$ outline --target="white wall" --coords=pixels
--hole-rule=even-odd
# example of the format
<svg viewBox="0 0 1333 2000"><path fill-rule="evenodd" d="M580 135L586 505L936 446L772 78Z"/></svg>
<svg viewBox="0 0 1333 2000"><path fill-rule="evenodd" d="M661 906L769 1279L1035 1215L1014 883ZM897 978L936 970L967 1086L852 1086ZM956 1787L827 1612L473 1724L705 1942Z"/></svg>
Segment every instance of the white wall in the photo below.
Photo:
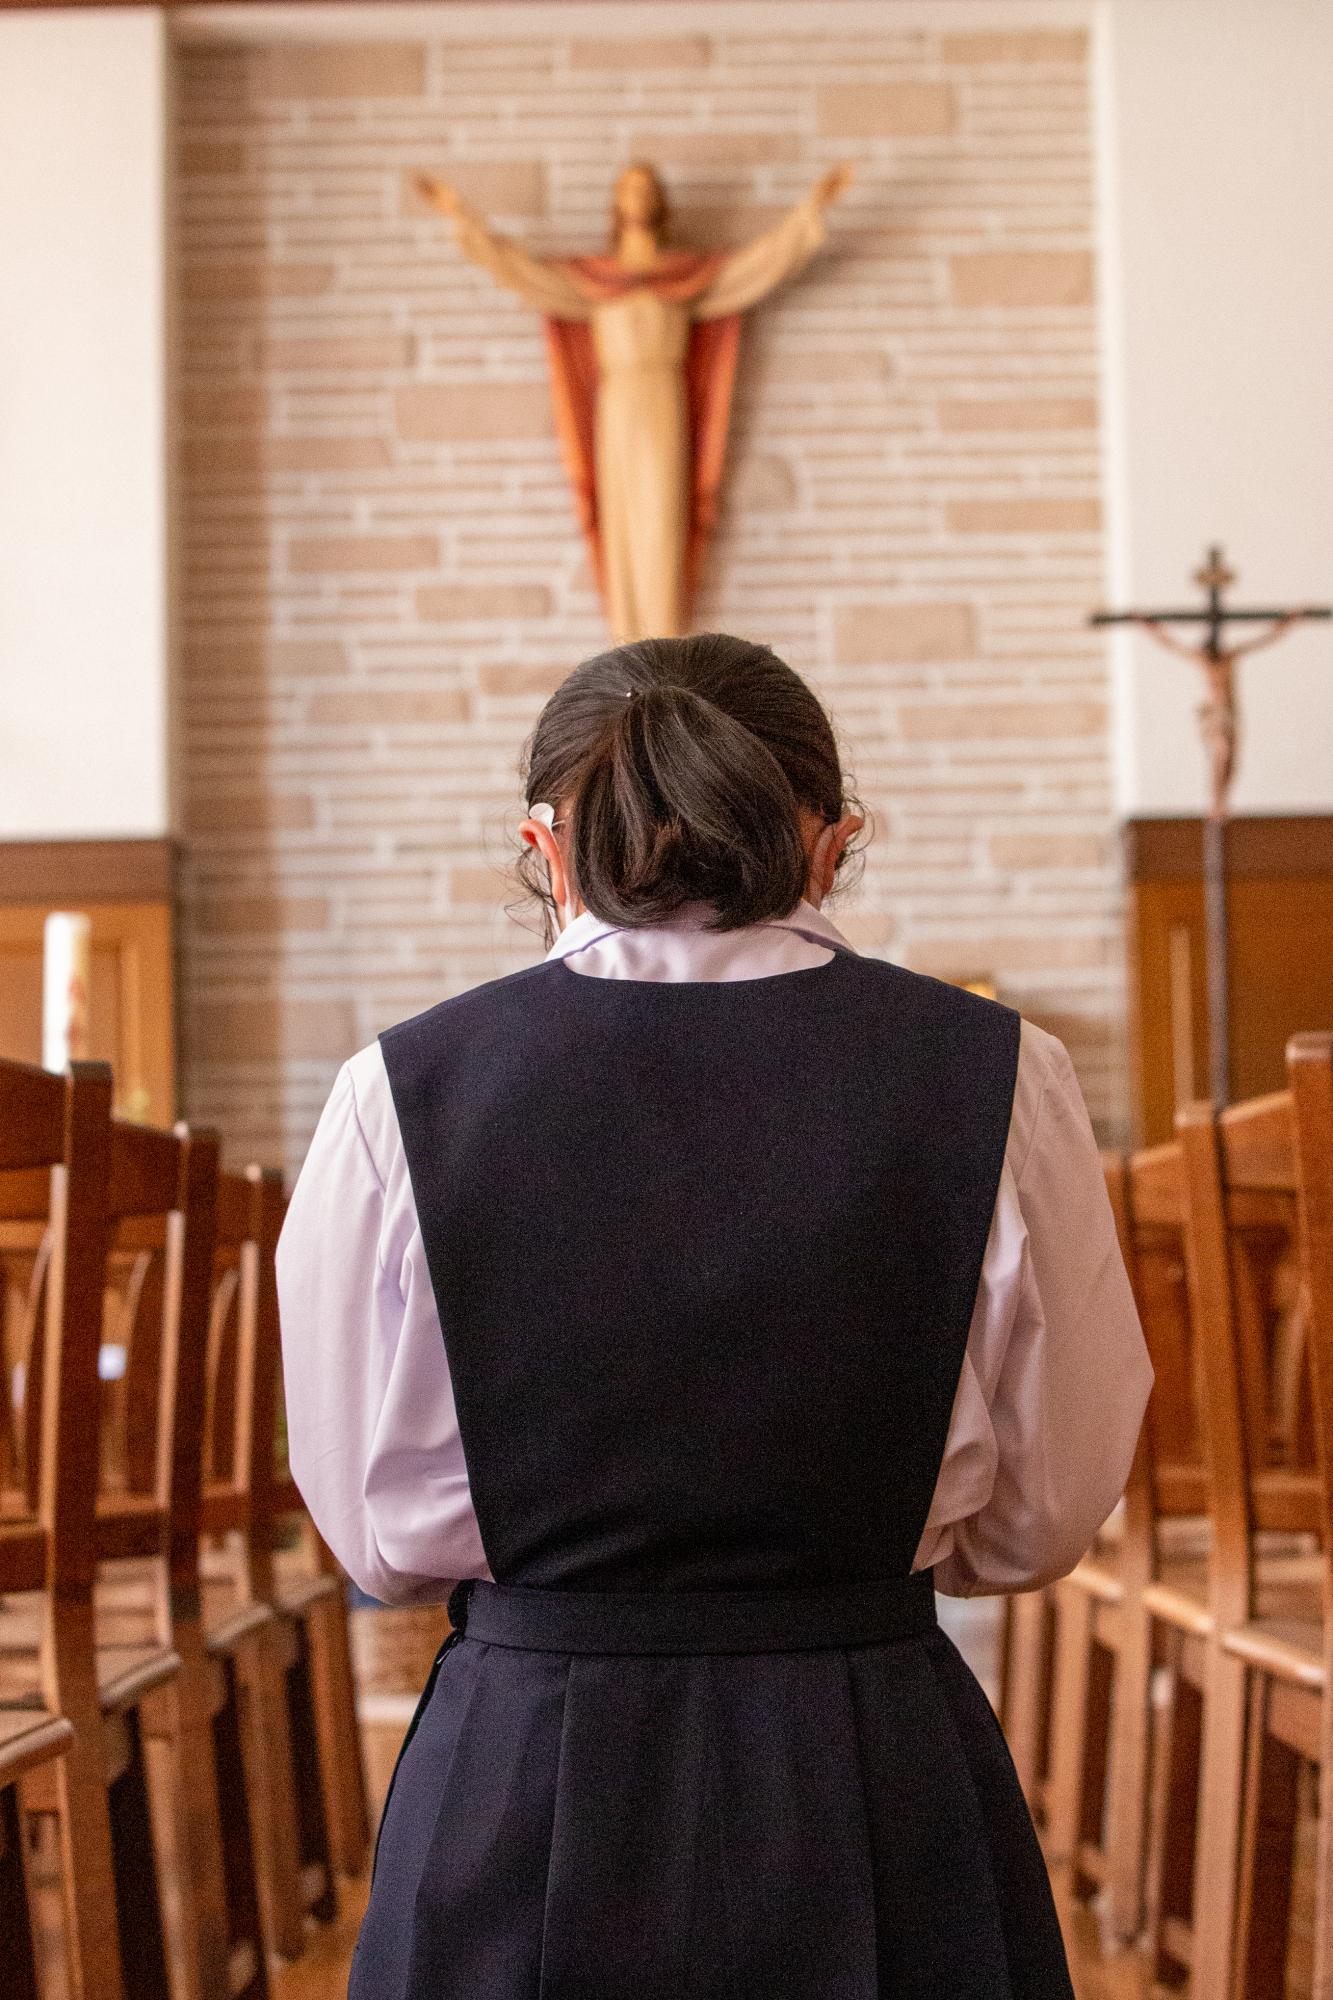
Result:
<svg viewBox="0 0 1333 2000"><path fill-rule="evenodd" d="M165 417L165 213L166 29L158 9L0 13L0 838L160 834L168 823Z"/></svg>
<svg viewBox="0 0 1333 2000"><path fill-rule="evenodd" d="M1247 602L1333 601L1333 5L1315 0L1102 0L1099 23L1110 593L1119 603L1190 603L1197 594L1188 580L1210 539L1223 541ZM1333 809L1333 627L1298 632L1240 669L1243 739L1235 806L1242 812ZM1125 813L1195 812L1204 804L1203 760L1195 725L1196 675L1142 636L1115 640L1119 806Z"/></svg>

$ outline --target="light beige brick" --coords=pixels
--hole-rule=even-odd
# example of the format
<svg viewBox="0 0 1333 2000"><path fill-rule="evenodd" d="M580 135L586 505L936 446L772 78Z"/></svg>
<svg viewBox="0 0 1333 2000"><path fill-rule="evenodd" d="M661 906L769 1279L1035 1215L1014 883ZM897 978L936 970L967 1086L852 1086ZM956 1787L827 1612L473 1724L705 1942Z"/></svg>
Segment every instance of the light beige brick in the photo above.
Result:
<svg viewBox="0 0 1333 2000"><path fill-rule="evenodd" d="M190 832L255 832L267 829L289 831L310 829L315 823L314 801L310 794L278 792L271 790L234 789L223 792L193 791L187 794L186 823Z"/></svg>
<svg viewBox="0 0 1333 2000"><path fill-rule="evenodd" d="M288 676L325 677L345 673L348 664L346 648L340 642L324 640L273 641L239 636L217 641L187 638L183 650L185 664L191 683L208 689L218 680L280 680Z"/></svg>
<svg viewBox="0 0 1333 2000"><path fill-rule="evenodd" d="M264 262L248 260L243 262L211 263L186 266L181 275L182 296L189 301L245 301L263 298L313 297L329 291L334 281L335 267L329 262L307 263Z"/></svg>
<svg viewBox="0 0 1333 2000"><path fill-rule="evenodd" d="M975 612L967 603L854 603L838 609L835 630L835 654L838 661L849 666L940 661L971 658L977 645Z"/></svg>
<svg viewBox="0 0 1333 2000"><path fill-rule="evenodd" d="M915 939L903 958L916 970L950 978L999 977L1002 995L1004 974L1081 970L1107 965L1112 952L1119 949L1119 938L1108 939L1053 930L1050 934L994 935L969 933L947 938Z"/></svg>
<svg viewBox="0 0 1333 2000"><path fill-rule="evenodd" d="M628 149L629 156L667 165L691 165L738 167L792 162L804 157L805 148L795 131L779 129L762 131L744 130L692 129L682 131L644 132L635 136Z"/></svg>
<svg viewBox="0 0 1333 2000"><path fill-rule="evenodd" d="M486 663L478 669L478 684L483 695L506 698L519 697L536 697L544 699L567 677L571 667L567 664L544 666Z"/></svg>
<svg viewBox="0 0 1333 2000"><path fill-rule="evenodd" d="M326 897L250 895L214 898L199 906L195 914L202 932L270 936L293 932L310 933L328 931L331 920L332 905Z"/></svg>
<svg viewBox="0 0 1333 2000"><path fill-rule="evenodd" d="M276 437L252 434L193 438L185 444L184 457L188 475L202 480L216 474L256 477L267 472L355 472L381 469L390 463L391 453L387 440L371 437Z"/></svg>
<svg viewBox="0 0 1333 2000"><path fill-rule="evenodd" d="M1097 405L1094 399L1040 396L1019 398L958 399L941 402L938 413L941 429L951 433L972 431L1035 432L1095 429L1098 418Z"/></svg>
<svg viewBox="0 0 1333 2000"><path fill-rule="evenodd" d="M726 487L727 506L751 513L780 512L789 510L796 502L798 489L790 460L776 454L755 454L746 458Z"/></svg>
<svg viewBox="0 0 1333 2000"><path fill-rule="evenodd" d="M203 1062L234 1061L252 1065L266 1055L301 1061L324 1059L336 1061L352 1053L356 1045L356 1017L350 1001L292 995L279 999L240 999L212 1001L195 1007L191 1012L189 1046Z"/></svg>
<svg viewBox="0 0 1333 2000"><path fill-rule="evenodd" d="M853 348L845 350L819 348L764 355L757 365L765 382L802 385L834 385L875 383L884 381L889 372L889 359L884 353Z"/></svg>
<svg viewBox="0 0 1333 2000"><path fill-rule="evenodd" d="M904 703L897 712L898 733L908 741L972 741L1004 739L1037 740L1059 738L1092 738L1104 733L1107 722L1106 704L1096 701L979 701L968 703Z"/></svg>
<svg viewBox="0 0 1333 2000"><path fill-rule="evenodd" d="M538 160L463 160L448 157L426 160L420 165L404 170L400 184L401 211L408 216L435 216L444 221L434 203L420 192L416 183L422 173L453 186L464 199L486 216L539 217L546 213L545 171Z"/></svg>
<svg viewBox="0 0 1333 2000"><path fill-rule="evenodd" d="M1075 251L968 251L949 260L953 302L960 307L1004 307L1023 309L1091 306L1094 296L1094 260L1090 253Z"/></svg>
<svg viewBox="0 0 1333 2000"><path fill-rule="evenodd" d="M663 71L696 70L706 67L711 59L711 44L706 36L626 37L576 40L570 47L569 60L573 70L631 71L654 77Z"/></svg>
<svg viewBox="0 0 1333 2000"><path fill-rule="evenodd" d="M237 174L243 169L245 159L244 148L239 141L214 141L196 140L182 143L177 150L177 162L180 173L187 178Z"/></svg>
<svg viewBox="0 0 1333 2000"><path fill-rule="evenodd" d="M835 901L827 911L837 926L858 951L868 953L880 952L891 944L898 928L889 912L868 910L844 911Z"/></svg>
<svg viewBox="0 0 1333 2000"><path fill-rule="evenodd" d="M1107 861L1107 841L1100 836L1064 833L993 835L988 844L990 859L997 868L1019 870L1037 869L1082 870L1103 867Z"/></svg>
<svg viewBox="0 0 1333 2000"><path fill-rule="evenodd" d="M1059 498L1026 497L1011 499L991 498L950 502L946 510L947 525L952 533L1089 533L1097 531L1101 524L1101 504L1094 498Z"/></svg>
<svg viewBox="0 0 1333 2000"><path fill-rule="evenodd" d="M817 101L818 130L821 136L842 139L938 137L951 134L956 128L957 113L954 90L949 84L922 81L902 82L881 81L830 85L819 91Z"/></svg>
<svg viewBox="0 0 1333 2000"><path fill-rule="evenodd" d="M251 52L247 70L248 93L258 102L273 99L364 99L423 96L426 76L425 48L418 43L363 43L310 41L276 45Z"/></svg>
<svg viewBox="0 0 1333 2000"><path fill-rule="evenodd" d="M492 905L513 892L513 881L497 868L483 867L455 867L448 870L447 885L449 901L467 904Z"/></svg>
<svg viewBox="0 0 1333 2000"><path fill-rule="evenodd" d="M256 343L256 360L261 367L275 372L316 371L337 373L393 370L410 366L415 354L415 339L406 333L362 336L264 337Z"/></svg>
<svg viewBox="0 0 1333 2000"><path fill-rule="evenodd" d="M946 63L979 68L991 65L1022 66L1041 64L1075 65L1084 62L1087 51L1087 36L1081 31L1028 30L944 35L940 51Z"/></svg>
<svg viewBox="0 0 1333 2000"><path fill-rule="evenodd" d="M186 427L213 428L236 426L261 426L268 420L269 398L267 390L251 384L217 384L192 383L185 388L181 397L181 414Z"/></svg>
<svg viewBox="0 0 1333 2000"><path fill-rule="evenodd" d="M436 537L421 535L366 535L307 536L293 540L288 553L288 566L294 574L347 571L386 572L408 571L432 568L438 562L439 548Z"/></svg>
<svg viewBox="0 0 1333 2000"><path fill-rule="evenodd" d="M398 436L411 441L468 442L550 436L552 426L550 395L545 382L507 382L483 381L441 384L411 384L395 391L394 402Z"/></svg>
<svg viewBox="0 0 1333 2000"><path fill-rule="evenodd" d="M454 689L418 690L357 689L339 692L320 692L311 697L306 716L312 725L325 726L333 724L372 725L455 723L466 719L471 708L467 693Z"/></svg>
<svg viewBox="0 0 1333 2000"><path fill-rule="evenodd" d="M458 582L424 587L417 592L417 611L422 619L433 622L491 622L549 617L553 607L552 593L546 585L531 583L507 583L479 584Z"/></svg>

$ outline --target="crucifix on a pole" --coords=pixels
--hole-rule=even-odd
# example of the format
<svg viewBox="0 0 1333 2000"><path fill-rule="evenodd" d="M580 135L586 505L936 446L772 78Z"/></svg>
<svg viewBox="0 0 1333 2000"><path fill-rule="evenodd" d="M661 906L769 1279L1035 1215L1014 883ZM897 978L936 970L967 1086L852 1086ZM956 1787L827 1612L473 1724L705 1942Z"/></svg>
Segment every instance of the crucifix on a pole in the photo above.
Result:
<svg viewBox="0 0 1333 2000"><path fill-rule="evenodd" d="M1215 545L1194 579L1206 594L1201 608L1094 613L1091 622L1094 626L1133 625L1146 631L1163 646L1196 664L1204 675L1204 698L1197 713L1210 771L1210 805L1203 827L1203 844L1209 1038L1210 1094L1219 1106L1230 1098L1228 946L1226 836L1230 792L1237 763L1238 721L1234 666L1240 658L1272 644L1298 624L1333 617L1333 608L1318 605L1283 608L1235 608L1224 605L1224 593L1237 579ZM1232 627L1257 626L1264 628L1245 641L1228 637ZM1197 641L1179 638L1172 627L1202 627Z"/></svg>

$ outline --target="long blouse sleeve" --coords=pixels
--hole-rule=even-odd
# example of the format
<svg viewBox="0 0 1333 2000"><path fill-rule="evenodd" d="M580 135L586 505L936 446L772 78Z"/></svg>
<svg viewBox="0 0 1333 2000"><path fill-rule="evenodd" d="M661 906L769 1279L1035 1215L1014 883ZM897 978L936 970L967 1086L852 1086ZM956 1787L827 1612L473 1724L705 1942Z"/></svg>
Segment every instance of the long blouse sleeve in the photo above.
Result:
<svg viewBox="0 0 1333 2000"><path fill-rule="evenodd" d="M496 281L548 316L582 322L591 316L591 303L571 276L557 264L533 255L514 240L489 229L475 212L461 204L455 220L456 240L467 258L489 271Z"/></svg>
<svg viewBox="0 0 1333 2000"><path fill-rule="evenodd" d="M489 1574L472 1508L449 1371L379 1050L372 1045L340 1070L296 1184L278 1246L277 1267L291 1470L317 1528L355 1583L383 1602L442 1601L456 1579Z"/></svg>
<svg viewBox="0 0 1333 2000"><path fill-rule="evenodd" d="M807 264L826 238L824 208L809 195L770 229L728 256L707 288L696 298L691 309L696 318L707 320L745 311Z"/></svg>
<svg viewBox="0 0 1333 2000"><path fill-rule="evenodd" d="M934 1566L938 1589L962 1597L1028 1589L1067 1573L1085 1552L1123 1493L1153 1377L1109 1204L1099 1152L1068 1055L1059 1042L1026 1023L1010 1136L946 1451L916 1567Z"/></svg>

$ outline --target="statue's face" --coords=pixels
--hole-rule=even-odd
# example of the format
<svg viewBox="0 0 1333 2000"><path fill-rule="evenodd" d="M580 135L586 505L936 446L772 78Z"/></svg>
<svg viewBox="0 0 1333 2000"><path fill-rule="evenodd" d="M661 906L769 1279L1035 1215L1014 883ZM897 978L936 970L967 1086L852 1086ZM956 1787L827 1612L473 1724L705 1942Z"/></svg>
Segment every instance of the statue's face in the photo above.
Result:
<svg viewBox="0 0 1333 2000"><path fill-rule="evenodd" d="M617 217L623 224L643 226L653 224L661 213L662 197L660 185L651 170L640 166L632 166L622 173L616 185L615 204Z"/></svg>

